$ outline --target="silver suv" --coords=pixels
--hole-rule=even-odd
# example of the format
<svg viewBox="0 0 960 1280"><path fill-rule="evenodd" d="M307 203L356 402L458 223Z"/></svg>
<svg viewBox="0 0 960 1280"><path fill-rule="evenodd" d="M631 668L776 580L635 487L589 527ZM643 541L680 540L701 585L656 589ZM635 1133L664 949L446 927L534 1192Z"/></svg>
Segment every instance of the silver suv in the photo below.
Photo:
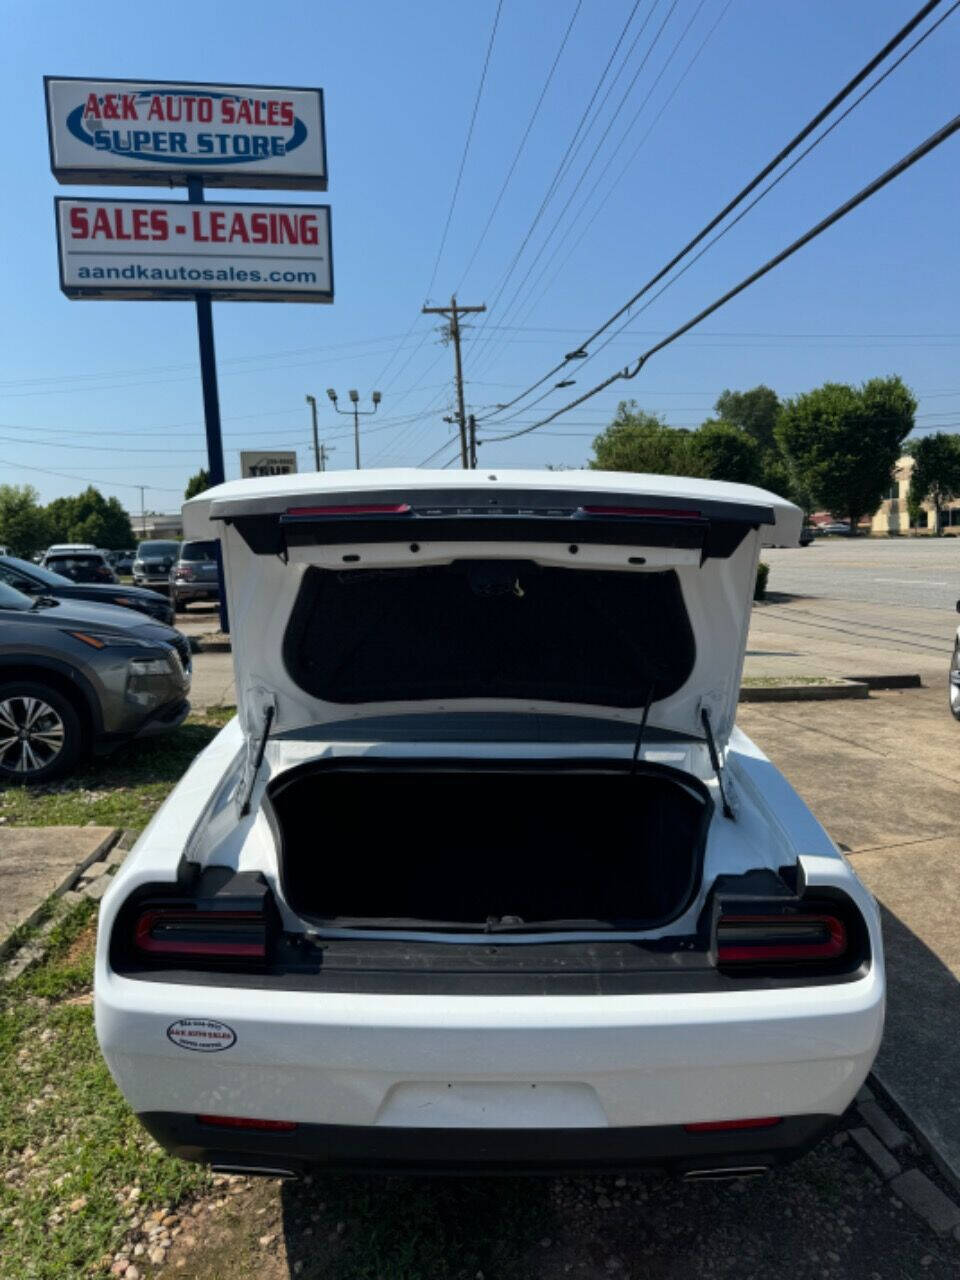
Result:
<svg viewBox="0 0 960 1280"><path fill-rule="evenodd" d="M44 782L67 773L85 753L101 754L131 739L149 736L177 727L189 713L190 653L187 639L165 624L149 621L128 609L73 600L60 601L47 596L30 597L0 581L0 787L9 782Z"/></svg>
<svg viewBox="0 0 960 1280"><path fill-rule="evenodd" d="M167 592L169 588L170 573L179 553L180 543L174 540L153 540L140 542L132 567L133 581L135 586L149 586Z"/></svg>
<svg viewBox="0 0 960 1280"><path fill-rule="evenodd" d="M181 543L179 556L172 569L170 579L170 597L175 611L185 611L189 603L195 601L220 601L220 589L217 540L198 540Z"/></svg>

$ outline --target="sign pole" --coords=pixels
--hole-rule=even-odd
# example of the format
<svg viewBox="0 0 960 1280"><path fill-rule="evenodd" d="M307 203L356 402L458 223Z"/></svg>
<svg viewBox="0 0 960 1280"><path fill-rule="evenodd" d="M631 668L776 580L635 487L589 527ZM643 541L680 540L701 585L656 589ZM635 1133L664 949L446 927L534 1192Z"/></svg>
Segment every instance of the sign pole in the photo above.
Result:
<svg viewBox="0 0 960 1280"><path fill-rule="evenodd" d="M210 487L223 483L225 476L212 311L212 299L208 292L198 291L195 296L201 376ZM226 634L229 630L225 584L220 544L218 539L217 547L220 629ZM196 204L205 202L202 178L187 177L188 203Z"/></svg>

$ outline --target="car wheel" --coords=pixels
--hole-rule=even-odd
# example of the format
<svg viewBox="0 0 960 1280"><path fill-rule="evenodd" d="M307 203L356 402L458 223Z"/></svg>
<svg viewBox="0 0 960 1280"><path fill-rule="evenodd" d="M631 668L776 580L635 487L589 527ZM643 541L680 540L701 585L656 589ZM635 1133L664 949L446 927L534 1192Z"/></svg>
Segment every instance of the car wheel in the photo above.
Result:
<svg viewBox="0 0 960 1280"><path fill-rule="evenodd" d="M0 685L0 780L9 782L40 783L56 778L69 770L80 756L83 740L80 718L72 704L58 691L39 682L26 681Z"/></svg>
<svg viewBox="0 0 960 1280"><path fill-rule="evenodd" d="M960 720L960 638L955 643L948 678L948 694L950 710L955 719Z"/></svg>

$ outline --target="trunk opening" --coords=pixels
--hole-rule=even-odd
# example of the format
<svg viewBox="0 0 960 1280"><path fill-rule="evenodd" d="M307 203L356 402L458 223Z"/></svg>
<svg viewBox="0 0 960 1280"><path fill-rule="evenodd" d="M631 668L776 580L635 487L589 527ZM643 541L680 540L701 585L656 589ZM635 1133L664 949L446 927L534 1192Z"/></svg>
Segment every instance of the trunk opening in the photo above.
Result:
<svg viewBox="0 0 960 1280"><path fill-rule="evenodd" d="M418 928L508 934L547 928L633 930L662 926L681 914L699 889L705 836L714 805L701 781L666 766L642 765L633 774L625 761L376 761L368 759L313 762L286 773L270 786L268 809L277 839L282 890L288 905L301 917L333 927Z"/></svg>

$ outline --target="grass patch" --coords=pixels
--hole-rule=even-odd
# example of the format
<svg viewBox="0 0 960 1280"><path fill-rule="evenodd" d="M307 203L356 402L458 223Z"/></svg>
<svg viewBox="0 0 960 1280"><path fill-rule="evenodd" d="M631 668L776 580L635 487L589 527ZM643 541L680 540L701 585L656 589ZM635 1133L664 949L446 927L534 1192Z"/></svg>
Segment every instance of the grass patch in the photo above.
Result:
<svg viewBox="0 0 960 1280"><path fill-rule="evenodd" d="M134 1214L173 1204L207 1183L208 1175L203 1169L168 1158L141 1128L114 1085L96 1043L91 1005L67 1002L69 997L89 989L92 984L96 904L85 901L70 909L52 931L45 960L0 991L0 1256L0 1274L6 1280L55 1280L103 1275ZM127 1199L132 1187L140 1187L139 1199Z"/></svg>
<svg viewBox="0 0 960 1280"><path fill-rule="evenodd" d="M824 686L845 683L842 679L824 676L790 676L747 676L742 679L742 686L754 688L775 688L797 686Z"/></svg>
<svg viewBox="0 0 960 1280"><path fill-rule="evenodd" d="M0 817L17 826L74 825L90 824L142 829L193 760L235 713L232 707L212 707L189 717L179 728L163 736L128 744L109 756L85 762L71 777L44 787L8 787L0 796Z"/></svg>

